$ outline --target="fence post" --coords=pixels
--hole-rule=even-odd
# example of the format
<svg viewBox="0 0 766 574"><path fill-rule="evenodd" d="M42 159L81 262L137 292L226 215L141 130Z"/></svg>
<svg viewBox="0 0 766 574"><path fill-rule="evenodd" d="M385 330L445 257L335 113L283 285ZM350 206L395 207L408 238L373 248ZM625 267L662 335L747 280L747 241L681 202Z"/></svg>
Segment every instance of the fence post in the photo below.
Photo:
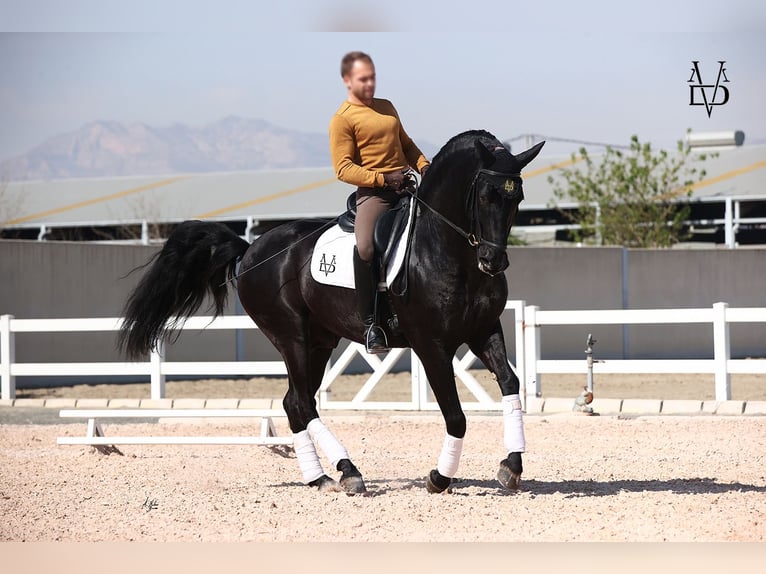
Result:
<svg viewBox="0 0 766 574"><path fill-rule="evenodd" d="M10 331L10 323L14 316L12 315L2 315L0 318L0 398L4 400L10 400L15 398L15 378L11 373L12 366L15 361L15 334Z"/></svg>
<svg viewBox="0 0 766 574"><path fill-rule="evenodd" d="M324 388L324 384L321 385L317 392L316 397L318 404L319 409L323 409L325 405L328 400L328 393L332 392L328 389ZM330 371L332 359L330 358L326 364L323 377L323 383L324 383Z"/></svg>
<svg viewBox="0 0 766 574"><path fill-rule="evenodd" d="M415 402L417 406L417 410L423 410L429 400L430 388L425 370L417 354L412 349L411 354L412 387L413 397L417 392L417 400Z"/></svg>
<svg viewBox="0 0 766 574"><path fill-rule="evenodd" d="M541 395L541 384L537 370L537 362L540 358L540 329L536 322L536 314L539 309L539 306L525 306L524 311L524 359L525 389L526 397L537 397Z"/></svg>
<svg viewBox="0 0 766 574"><path fill-rule="evenodd" d="M731 392L730 375L728 371L728 362L730 358L730 331L728 322L726 320L726 314L728 307L728 303L724 302L718 302L713 305L714 314L713 324L715 371L715 395L717 401L731 400Z"/></svg>
<svg viewBox="0 0 766 574"><path fill-rule="evenodd" d="M166 394L165 383L166 381L165 376L162 372L162 363L165 358L165 352L164 343L159 342L156 349L150 352L151 399L164 399Z"/></svg>
<svg viewBox="0 0 766 574"><path fill-rule="evenodd" d="M514 313L515 364L514 367L521 386L520 393L524 408L526 409L525 374L525 364L524 323L525 319L524 312L526 301L522 300L509 301L512 305Z"/></svg>
<svg viewBox="0 0 766 574"><path fill-rule="evenodd" d="M411 361L410 369L411 373L411 402L415 410L421 410L421 381L420 372L421 364L415 352L411 350L410 353L411 357L410 361Z"/></svg>

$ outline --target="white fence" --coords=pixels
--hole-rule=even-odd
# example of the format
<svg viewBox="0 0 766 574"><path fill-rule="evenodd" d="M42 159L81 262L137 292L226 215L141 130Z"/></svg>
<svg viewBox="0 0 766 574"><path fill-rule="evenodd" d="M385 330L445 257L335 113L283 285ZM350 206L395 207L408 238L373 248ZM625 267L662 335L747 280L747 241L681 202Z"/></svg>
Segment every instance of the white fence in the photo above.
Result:
<svg viewBox="0 0 766 574"><path fill-rule="evenodd" d="M144 375L149 377L151 399L165 398L165 379L167 375L199 375L216 376L239 375L287 375L286 367L282 361L236 361L170 362L165 360L164 349L152 352L147 362L24 363L16 363L15 358L15 333L85 332L113 332L119 330L122 318L42 319L16 319L10 315L2 315L0 321L0 398L7 399L15 398L15 377L32 376L109 376ZM415 353L410 351L412 390L409 401L385 402L368 400L372 391L406 353L406 349L394 349L381 360L378 356L366 354L362 345L350 343L335 363L329 364L318 395L320 409L438 410L438 405L431 398L427 381L421 364ZM463 403L466 410L487 410L500 409L500 403L494 400L468 371L477 359L469 350L462 358L453 358L455 374L477 400ZM371 366L373 372L351 401L332 400L332 384L349 366L358 353ZM192 317L183 324L183 330L204 330L259 329L248 316L230 316L214 319L210 317ZM523 301L507 301L505 310L514 310L516 318L516 356L523 356ZM518 377L523 381L523 371L517 370Z"/></svg>
<svg viewBox="0 0 766 574"><path fill-rule="evenodd" d="M766 308L729 308L726 303L716 303L712 308L692 309L611 310L553 311L525 305L524 301L507 301L505 310L514 312L516 366L512 365L523 384L526 396L541 396L540 373L586 373L586 360L541 360L541 326L552 325L640 324L682 324L711 323L714 337L714 358L706 360L610 360L594 364L594 373L711 373L715 375L716 400L731 399L730 373L766 373L766 360L731 360L728 328L731 323L766 323ZM22 363L15 362L15 334L39 332L112 332L119 329L122 318L61 319L16 319L4 314L0 319L0 398L5 399L15 398L15 377L32 376L106 376L145 375L149 377L151 399L165 398L165 376L170 375L287 375L282 361L184 362L166 362L162 349L152 353L147 362ZM372 391L407 351L397 348L382 359L366 354L362 346L351 342L335 363L329 365L318 395L320 409L379 409L434 410L438 408L430 395L427 379L416 355L411 353L411 393L409 401L383 402L369 400ZM500 410L500 403L494 400L468 371L477 358L469 351L462 357L453 359L456 376L476 400L464 402L465 410ZM373 372L350 402L332 400L332 384L348 367L357 353L369 363ZM182 329L258 329L248 316L230 316L213 320L209 317L195 317L186 321Z"/></svg>
<svg viewBox="0 0 766 574"><path fill-rule="evenodd" d="M547 325L650 324L711 324L713 332L713 359L678 360L606 360L594 364L594 373L672 373L715 374L715 400L731 400L730 374L766 374L766 360L732 360L730 352L730 323L766 323L766 308L729 308L727 303L719 302L708 308L670 309L592 310L541 310L535 306L525 306L524 313L526 392L528 396L539 396L541 391L539 373L586 373L586 360L541 360L541 327Z"/></svg>
<svg viewBox="0 0 766 574"><path fill-rule="evenodd" d="M164 360L164 348L151 353L147 362L94 362L72 363L15 363L15 333L70 332L113 332L120 329L122 318L46 319L16 319L9 315L2 315L0 319L0 371L2 398L13 398L15 394L15 378L21 376L107 376L146 375L150 377L151 399L165 398L165 375L204 375L215 376L238 375L287 375L286 366L280 361L184 362L168 362ZM224 330L257 328L249 317L245 316L218 317L215 321L210 317L192 317L185 322L183 329L201 329Z"/></svg>

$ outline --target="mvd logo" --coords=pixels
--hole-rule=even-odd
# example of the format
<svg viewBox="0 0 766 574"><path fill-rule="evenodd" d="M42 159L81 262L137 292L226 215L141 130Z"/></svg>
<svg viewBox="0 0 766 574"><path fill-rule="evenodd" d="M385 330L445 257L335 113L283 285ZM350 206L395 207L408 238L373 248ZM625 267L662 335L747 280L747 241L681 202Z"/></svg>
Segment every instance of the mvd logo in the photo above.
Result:
<svg viewBox="0 0 766 574"><path fill-rule="evenodd" d="M688 81L690 89L690 106L705 106L708 116L711 117L712 110L713 106L718 106L726 104L729 100L730 95L729 90L723 83L730 83L726 75L725 61L719 61L719 66L718 73L715 84L705 84L702 79L699 67L699 61L692 61L693 66L691 76Z"/></svg>

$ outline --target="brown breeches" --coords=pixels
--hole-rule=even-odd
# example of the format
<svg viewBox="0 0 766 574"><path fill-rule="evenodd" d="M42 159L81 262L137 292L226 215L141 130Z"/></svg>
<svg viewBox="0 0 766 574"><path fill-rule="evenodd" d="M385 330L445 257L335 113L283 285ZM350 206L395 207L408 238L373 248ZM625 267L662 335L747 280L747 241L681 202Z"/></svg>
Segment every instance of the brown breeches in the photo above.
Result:
<svg viewBox="0 0 766 574"><path fill-rule="evenodd" d="M361 259L367 262L371 262L374 256L373 232L376 220L384 213L396 205L400 198L396 192L377 188L358 188L356 194L356 203L355 233L358 251Z"/></svg>

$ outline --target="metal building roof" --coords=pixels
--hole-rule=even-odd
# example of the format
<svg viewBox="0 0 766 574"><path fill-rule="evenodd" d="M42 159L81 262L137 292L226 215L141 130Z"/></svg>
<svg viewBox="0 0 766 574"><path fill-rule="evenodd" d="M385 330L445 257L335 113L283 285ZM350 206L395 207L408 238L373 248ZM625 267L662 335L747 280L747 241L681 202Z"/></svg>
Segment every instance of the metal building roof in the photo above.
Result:
<svg viewBox="0 0 766 574"><path fill-rule="evenodd" d="M190 219L239 218L252 217L259 220L290 219L309 217L332 217L345 209L345 198L354 188L337 180L329 167L323 168L137 177L14 182L7 184L5 205L0 205L0 220L9 228L38 227L43 224L60 225L132 222L146 220L158 222ZM766 145L745 146L719 151L718 157L708 159L704 166L707 172L706 178L694 187L693 198L766 196ZM570 157L541 156L524 173L526 198L521 209L545 208L553 201L553 189L547 178L560 168L572 165Z"/></svg>

